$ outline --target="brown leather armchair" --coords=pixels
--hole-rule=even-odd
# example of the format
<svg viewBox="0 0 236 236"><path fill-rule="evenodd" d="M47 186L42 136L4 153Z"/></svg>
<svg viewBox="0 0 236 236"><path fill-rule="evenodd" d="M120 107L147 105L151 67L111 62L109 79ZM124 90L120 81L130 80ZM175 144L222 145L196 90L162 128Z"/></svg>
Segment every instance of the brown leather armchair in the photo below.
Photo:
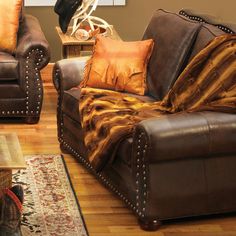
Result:
<svg viewBox="0 0 236 236"><path fill-rule="evenodd" d="M43 95L43 89L40 71L42 68L46 66L50 59L49 46L47 41L36 18L30 15L22 15L20 20L17 43L16 53L12 55L8 53L0 51L0 118L10 118L14 117L21 118L27 123L37 123L39 119L42 105Z"/></svg>
<svg viewBox="0 0 236 236"><path fill-rule="evenodd" d="M234 211L236 211L236 115L216 112L206 112L184 113L153 119L144 120L138 124L132 138L128 138L119 144L114 161L110 163L100 172L96 172L87 160L87 152L83 140L84 132L81 126L78 105L80 90L73 88L79 84L83 77L83 70L86 60L81 58L62 60L56 63L53 71L54 84L58 92L58 109L57 113L58 125L58 137L62 149L67 151L76 157L83 164L105 185L124 201L136 214L143 229L152 230L157 229L161 221L169 219ZM156 43L148 67L148 74L147 78L149 95L140 97L144 100L155 101L163 98L192 57L203 48L215 37L222 34L235 32L233 28L226 27L221 24L207 24L203 14L199 17L191 14L192 20L188 19L189 15L184 11L184 16L159 9L155 12L144 34L144 39L153 38Z"/></svg>

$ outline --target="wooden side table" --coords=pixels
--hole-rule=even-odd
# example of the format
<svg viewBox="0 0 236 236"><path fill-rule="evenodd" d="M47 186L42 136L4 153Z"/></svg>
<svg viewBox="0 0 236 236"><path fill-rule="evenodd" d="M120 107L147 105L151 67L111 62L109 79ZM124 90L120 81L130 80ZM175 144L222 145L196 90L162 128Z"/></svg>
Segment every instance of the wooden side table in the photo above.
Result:
<svg viewBox="0 0 236 236"><path fill-rule="evenodd" d="M0 133L0 191L2 189L11 187L12 183L12 170L15 169L24 169L26 168L26 164L21 150L20 143L19 143L17 135L14 133Z"/></svg>
<svg viewBox="0 0 236 236"><path fill-rule="evenodd" d="M85 41L81 41L77 39L73 36L71 36L72 28L73 27L69 27L67 32L65 33L67 34L63 34L60 28L57 25L56 30L62 44L62 57L63 59L89 55L92 53L93 47L95 40L93 39ZM121 40L120 37L114 28L113 26L113 34L107 37L111 37L112 39Z"/></svg>

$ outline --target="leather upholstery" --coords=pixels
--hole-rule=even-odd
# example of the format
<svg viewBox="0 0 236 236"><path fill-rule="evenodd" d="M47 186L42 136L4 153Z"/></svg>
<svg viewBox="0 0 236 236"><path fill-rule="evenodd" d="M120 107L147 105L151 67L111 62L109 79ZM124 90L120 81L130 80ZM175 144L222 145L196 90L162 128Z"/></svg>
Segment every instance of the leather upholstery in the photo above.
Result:
<svg viewBox="0 0 236 236"><path fill-rule="evenodd" d="M189 61L201 50L215 37L220 35L224 34L224 32L218 28L213 26L209 24L203 24L197 36L197 38L193 48L192 47L192 52L190 58L189 56Z"/></svg>
<svg viewBox="0 0 236 236"><path fill-rule="evenodd" d="M7 53L1 52L0 53L0 81L13 81L18 79L18 72L19 74L18 67L18 61L11 55ZM1 97L1 92L0 95Z"/></svg>
<svg viewBox="0 0 236 236"><path fill-rule="evenodd" d="M61 60L55 64L53 75L54 84L58 92L58 109L57 113L58 129L58 137L61 147L67 150L89 169L95 176L126 203L142 221L164 220L182 217L211 214L236 211L236 128L236 115L216 112L185 113L146 120L140 123L136 128L132 138L124 140L120 145L112 163L108 164L101 172L96 173L87 160L87 153L83 141L84 134L80 122L78 110L74 109L78 105L79 91L77 87L82 79L82 73L86 60L80 59ZM196 22L159 9L154 15L147 29L144 37L154 37L157 41L153 57L149 66L149 74L148 78L150 90L155 99L150 96L145 97L154 101L163 97L187 62L215 36L224 33L216 27L209 24ZM167 63L167 54L171 59L171 63ZM162 53L160 58L157 52ZM172 37L174 31L176 36Z"/></svg>
<svg viewBox="0 0 236 236"><path fill-rule="evenodd" d="M140 199L138 212L143 213L142 209L145 209L145 218L150 220L155 219L162 220L193 216L216 214L235 211L235 196L236 192L235 181L235 167L236 163L235 154L233 155L215 155L209 158L192 158L188 160L167 161L165 162L148 165L148 181L144 182L139 179L139 185L137 189L143 193L144 197L139 196ZM148 187L144 193L144 187L145 183ZM145 177L142 174L141 178Z"/></svg>
<svg viewBox="0 0 236 236"><path fill-rule="evenodd" d="M167 12L161 9L155 12L144 34L143 39L148 39L153 38L155 43L153 52L149 62L148 69L148 93L160 101L163 98L169 90L183 69L185 67L191 52L192 47L197 35L201 25L185 18L177 14ZM167 30L170 26L172 30ZM176 27L171 27L174 25Z"/></svg>
<svg viewBox="0 0 236 236"><path fill-rule="evenodd" d="M12 82L13 81L5 82L5 81L0 83L0 95L1 93L0 99L1 109L6 106L7 101L9 102L9 104L12 104L14 100L14 108L15 106L18 111L19 107L17 106L16 105L15 100L18 100L18 98L21 98L22 102L26 100L24 91L22 90L21 86L14 81ZM13 106L11 105L9 105L9 106L6 110L8 111L10 106L11 107ZM5 99L3 100L1 102L1 99ZM6 98L7 100L6 102ZM22 107L24 107L23 105Z"/></svg>
<svg viewBox="0 0 236 236"><path fill-rule="evenodd" d="M202 157L206 158L213 155L228 154L236 153L236 145L234 145L236 138L236 116L233 114L229 114L213 112L197 112L195 113L185 113L173 115L167 115L163 117L153 119L149 119L141 122L140 123L138 128L145 130L145 134L148 136L149 154L148 158L150 163L155 163L159 161L164 161ZM188 143L190 145L184 145Z"/></svg>
<svg viewBox="0 0 236 236"><path fill-rule="evenodd" d="M42 68L46 66L50 58L49 46L42 31L38 21L35 17L29 15L25 15L22 13L19 23L19 27L17 43L17 47L15 53L11 54L0 52L0 117L20 117L24 118L26 122L34 123L38 121L40 115L43 97L43 89L40 71Z"/></svg>
<svg viewBox="0 0 236 236"><path fill-rule="evenodd" d="M21 22L20 27L18 33L18 39L15 57L19 60L21 59L23 60L30 59L31 62L32 60L33 65L37 67L38 70L40 70L46 66L50 59L50 54L49 45L45 37L38 20L34 16L28 15L26 14L23 21ZM26 57L28 56L29 58Z"/></svg>

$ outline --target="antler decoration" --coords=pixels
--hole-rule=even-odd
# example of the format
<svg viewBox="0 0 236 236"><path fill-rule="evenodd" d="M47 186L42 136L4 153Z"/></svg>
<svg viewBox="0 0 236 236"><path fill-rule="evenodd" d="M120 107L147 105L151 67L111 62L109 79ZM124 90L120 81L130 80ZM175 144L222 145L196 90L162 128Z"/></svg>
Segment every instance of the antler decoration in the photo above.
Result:
<svg viewBox="0 0 236 236"><path fill-rule="evenodd" d="M75 15L73 17L73 24L71 36L75 34L76 37L76 33L79 29L80 30L82 24L86 22L87 22L89 26L91 31L94 32L97 27L102 28L103 28L107 31L108 29L112 35L112 27L104 20L98 17L92 16L91 14L96 10L99 0L83 0L82 4L81 5L77 10ZM89 11L89 9L91 5L91 9ZM88 37L85 37L85 39L88 39Z"/></svg>

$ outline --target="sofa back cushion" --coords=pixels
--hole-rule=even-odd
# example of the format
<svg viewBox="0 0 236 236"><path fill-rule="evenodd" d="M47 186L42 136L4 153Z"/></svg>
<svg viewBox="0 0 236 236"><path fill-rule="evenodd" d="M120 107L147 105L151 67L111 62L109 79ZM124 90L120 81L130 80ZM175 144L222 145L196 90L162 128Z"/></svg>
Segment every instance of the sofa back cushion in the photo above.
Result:
<svg viewBox="0 0 236 236"><path fill-rule="evenodd" d="M220 35L225 34L225 32L224 32L218 28L212 25L205 23L204 23L201 28L199 32L194 45L192 49L191 56L189 57L189 61L200 51L208 44L211 40Z"/></svg>
<svg viewBox="0 0 236 236"><path fill-rule="evenodd" d="M187 18L197 22L202 22L204 23L201 28L196 39L196 41L192 50L191 57L190 55L189 61L201 50L214 38L220 35L227 33L234 34L236 31L236 24L224 22L220 21L217 17L202 13L195 10L189 9L184 9L180 10L179 14L186 17Z"/></svg>
<svg viewBox="0 0 236 236"><path fill-rule="evenodd" d="M154 14L144 34L143 39L154 39L154 49L148 65L148 73L147 77L148 93L152 96L159 100L163 98L172 86L175 81L186 65L188 61L194 43L198 33L201 27L201 24L192 21L178 14L172 13L159 9Z"/></svg>

